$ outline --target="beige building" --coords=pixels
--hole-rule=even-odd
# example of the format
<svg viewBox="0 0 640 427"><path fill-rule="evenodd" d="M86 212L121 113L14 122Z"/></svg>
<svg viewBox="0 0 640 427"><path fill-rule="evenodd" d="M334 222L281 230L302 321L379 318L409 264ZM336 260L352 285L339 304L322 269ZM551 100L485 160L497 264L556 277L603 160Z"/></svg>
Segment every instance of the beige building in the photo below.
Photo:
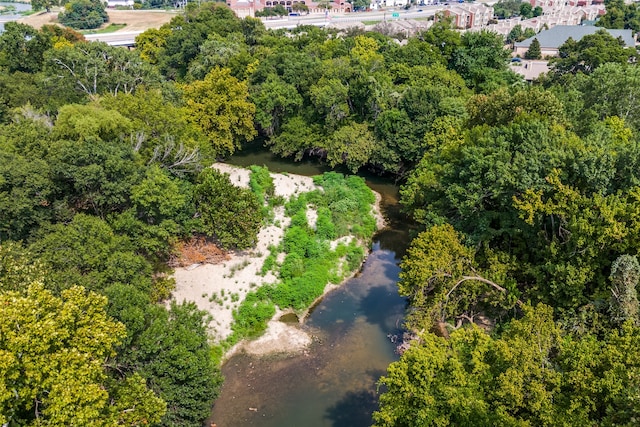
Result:
<svg viewBox="0 0 640 427"><path fill-rule="evenodd" d="M550 29L542 31L535 36L520 42L514 43L514 54L524 56L529 49L530 45L534 38L540 43L541 54L543 57L548 56L558 56L559 52L559 47L563 45L569 38L578 41L587 35L593 34L602 29L601 27L589 26L577 26L557 25ZM635 46L635 40L632 34L632 30L616 30L606 29L615 38L621 37L627 47L631 47Z"/></svg>
<svg viewBox="0 0 640 427"><path fill-rule="evenodd" d="M477 29L486 27L491 19L493 19L494 13L493 7L484 4L468 3L461 3L456 5L448 6L442 11L442 16L452 18L452 23L456 28L467 29ZM436 15L434 20L438 20L438 15Z"/></svg>

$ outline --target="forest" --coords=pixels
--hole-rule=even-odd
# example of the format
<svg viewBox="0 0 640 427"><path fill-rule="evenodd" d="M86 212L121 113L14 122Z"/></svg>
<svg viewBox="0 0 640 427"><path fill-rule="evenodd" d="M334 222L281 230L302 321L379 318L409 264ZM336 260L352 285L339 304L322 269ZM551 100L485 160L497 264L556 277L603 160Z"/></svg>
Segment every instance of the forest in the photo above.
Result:
<svg viewBox="0 0 640 427"><path fill-rule="evenodd" d="M264 208L268 181L229 199L229 178L207 167L257 139L276 154L294 161L311 156L350 174L367 169L401 183L401 202L416 231L402 266L399 291L411 304L405 325L411 336L408 348L380 381L380 409L373 415L377 426L477 425L532 426L636 425L640 412L640 309L638 301L640 226L640 75L635 52L603 31L563 45L548 74L530 85L509 69L504 37L487 31L459 33L444 19L415 36L301 27L289 30L266 30L259 19L239 19L222 3L191 5L167 25L141 33L134 51L86 41L80 33L52 25L39 29L8 22L0 42L0 425L133 425L200 426L221 388L220 348L207 340L206 316L190 303L163 305L173 287L169 261L177 244L199 235L214 238L225 250L251 247L267 213ZM273 304L309 304L299 287L308 283L291 275L283 290L251 301L268 315ZM289 271L300 265L299 255L319 250L306 229L291 230ZM359 194L342 205L346 213L368 197L354 180L344 190L331 174L322 179L338 195ZM343 217L328 219L321 234L332 236L349 226L364 235L372 231L369 219L354 226ZM305 202L331 203L314 197L287 206L294 216ZM250 322L241 328L243 337L257 333L261 328Z"/></svg>

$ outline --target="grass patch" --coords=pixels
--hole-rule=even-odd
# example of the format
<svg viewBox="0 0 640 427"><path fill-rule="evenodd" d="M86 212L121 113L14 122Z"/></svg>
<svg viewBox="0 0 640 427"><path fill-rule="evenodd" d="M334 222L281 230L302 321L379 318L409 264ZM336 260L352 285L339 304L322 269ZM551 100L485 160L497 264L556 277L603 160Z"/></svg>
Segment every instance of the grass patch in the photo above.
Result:
<svg viewBox="0 0 640 427"><path fill-rule="evenodd" d="M83 34L105 34L114 32L126 27L127 24L118 24L112 23L107 26L107 27L95 30L85 30L79 31Z"/></svg>
<svg viewBox="0 0 640 427"><path fill-rule="evenodd" d="M370 25L375 25L383 21L381 20L368 20L366 21L362 21L363 24L367 26Z"/></svg>
<svg viewBox="0 0 640 427"><path fill-rule="evenodd" d="M281 198L274 197L275 185L267 167L254 166L249 167L251 171L249 185L252 192L256 195L263 210L263 217L270 223L273 219L273 207L279 205L283 204L284 200Z"/></svg>

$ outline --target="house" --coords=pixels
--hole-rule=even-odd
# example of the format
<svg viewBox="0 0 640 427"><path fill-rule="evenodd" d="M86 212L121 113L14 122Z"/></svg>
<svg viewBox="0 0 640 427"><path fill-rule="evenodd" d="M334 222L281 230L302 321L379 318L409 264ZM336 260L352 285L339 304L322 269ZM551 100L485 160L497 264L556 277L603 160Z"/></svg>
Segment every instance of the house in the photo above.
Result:
<svg viewBox="0 0 640 427"><path fill-rule="evenodd" d="M530 82L538 78L541 74L550 72L550 68L547 61L537 60L523 60L519 62L512 62L510 67L516 74L520 74L526 81Z"/></svg>
<svg viewBox="0 0 640 427"><path fill-rule="evenodd" d="M485 4L467 3L463 3L453 6L447 6L442 12L442 16L452 18L452 23L456 28L469 29L479 29L487 26L489 22L493 17L494 13L494 8ZM438 15L436 15L434 20L438 20Z"/></svg>
<svg viewBox="0 0 640 427"><path fill-rule="evenodd" d="M535 36L520 42L514 43L514 54L523 56L529 49L531 43L535 37L539 41L542 56L558 56L559 52L559 47L563 45L570 37L577 42L584 37L595 33L603 28L591 26L579 26L557 25L550 29L542 31ZM635 40L631 30L619 30L605 29L615 38L621 37L627 47L631 47L635 46Z"/></svg>

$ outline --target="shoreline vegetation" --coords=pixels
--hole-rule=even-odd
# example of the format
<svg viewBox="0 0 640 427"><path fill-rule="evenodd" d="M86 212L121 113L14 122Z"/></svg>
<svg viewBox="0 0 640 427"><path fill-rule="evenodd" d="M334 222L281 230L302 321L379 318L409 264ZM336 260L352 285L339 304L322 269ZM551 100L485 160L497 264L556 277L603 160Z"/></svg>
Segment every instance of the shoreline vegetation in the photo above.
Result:
<svg viewBox="0 0 640 427"><path fill-rule="evenodd" d="M171 301L190 301L209 314L209 331L214 347L220 353L215 356L220 362L240 351L258 355L304 351L312 341L310 335L291 324L279 320L281 316L294 314L301 324L311 308L329 292L342 284L357 273L368 253L373 234L385 225L380 210L380 196L368 188L362 178L331 173L315 177L270 173L266 168L254 166L247 169L218 162L211 167L230 176L230 181L239 188L251 188L263 203L266 219L258 235L257 243L252 249L233 252L213 263L198 263L174 269L176 285Z"/></svg>

